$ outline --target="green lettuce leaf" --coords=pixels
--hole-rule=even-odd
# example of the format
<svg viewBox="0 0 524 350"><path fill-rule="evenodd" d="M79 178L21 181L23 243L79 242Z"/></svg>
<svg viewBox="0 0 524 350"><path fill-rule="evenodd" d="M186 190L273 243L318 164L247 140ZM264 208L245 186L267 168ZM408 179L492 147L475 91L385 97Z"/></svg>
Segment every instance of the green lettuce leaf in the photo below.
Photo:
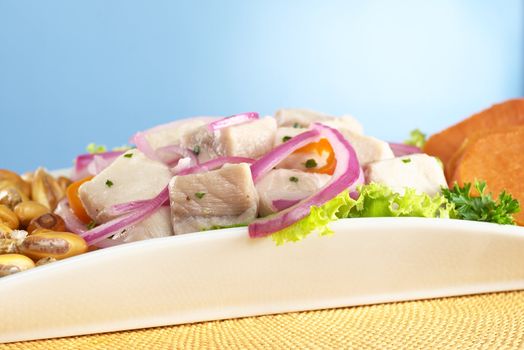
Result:
<svg viewBox="0 0 524 350"><path fill-rule="evenodd" d="M91 143L87 145L86 149L88 153L94 154L107 152L107 147L104 145L100 145L93 143Z"/></svg>
<svg viewBox="0 0 524 350"><path fill-rule="evenodd" d="M320 236L330 235L334 232L328 227L329 223L334 221L343 216L344 213L348 213L350 209L355 203L354 199L350 199L349 192L345 191L319 207L312 205L310 214L292 225L274 233L271 236L278 246L286 242L296 242L301 240L314 231L318 232Z"/></svg>
<svg viewBox="0 0 524 350"><path fill-rule="evenodd" d="M426 142L426 134L425 134L418 129L415 129L410 132L410 137L406 141L405 139L404 144L410 145L418 147L422 149L424 146Z"/></svg>
<svg viewBox="0 0 524 350"><path fill-rule="evenodd" d="M357 188L360 194L357 200L352 199L346 190L320 207L313 206L309 215L290 226L272 234L272 239L279 245L288 242L298 242L314 231L321 236L329 235L333 233L328 224L341 218L374 217L405 217L452 218L456 217L454 206L441 194L430 196L424 193L418 193L413 189L406 189L404 194L395 193L392 189L382 184L373 183Z"/></svg>
<svg viewBox="0 0 524 350"><path fill-rule="evenodd" d="M406 188L404 194L397 193L387 186L382 184L370 183L371 184L360 186L358 189L360 195L346 217L350 218L361 217L404 217L451 218L456 216L454 207L443 195L439 194L431 196L425 193L417 193L414 189Z"/></svg>

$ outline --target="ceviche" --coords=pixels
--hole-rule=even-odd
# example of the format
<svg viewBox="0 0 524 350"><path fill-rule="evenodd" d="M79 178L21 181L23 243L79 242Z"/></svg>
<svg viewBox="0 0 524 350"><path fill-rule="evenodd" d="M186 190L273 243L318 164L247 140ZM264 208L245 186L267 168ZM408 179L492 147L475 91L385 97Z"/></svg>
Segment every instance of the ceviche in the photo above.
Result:
<svg viewBox="0 0 524 350"><path fill-rule="evenodd" d="M226 117L198 117L183 119L138 132L129 139L132 146L108 150L103 146L89 144L87 153L77 156L69 176L56 176L42 168L23 175L0 169L0 277L92 250L151 238L244 226L251 239L271 238L278 244L298 241L314 232L320 235L332 234L328 224L336 220L365 217L419 217L457 219L524 225L524 219L518 203L524 199L524 189L520 176L524 174L524 99L516 99L494 106L426 139L421 131L415 129L404 143L387 142L364 133L362 125L352 116L333 116L304 109L280 109L272 116L261 117L253 111Z"/></svg>

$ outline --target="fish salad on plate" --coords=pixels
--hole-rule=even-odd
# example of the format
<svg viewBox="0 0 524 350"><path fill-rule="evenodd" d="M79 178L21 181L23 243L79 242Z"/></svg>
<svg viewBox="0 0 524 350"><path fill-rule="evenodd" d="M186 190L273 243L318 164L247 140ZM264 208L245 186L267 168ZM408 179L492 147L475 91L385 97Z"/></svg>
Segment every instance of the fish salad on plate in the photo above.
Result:
<svg viewBox="0 0 524 350"><path fill-rule="evenodd" d="M485 155L479 142L494 135L490 132L477 130L469 135L460 124L462 140L449 147L452 142L444 138L447 147L434 147L433 137L428 140L429 152L424 134L417 130L413 131L410 139L403 143L390 143L365 134L362 125L352 116L334 116L303 109L280 109L272 116L260 117L255 111L226 117L198 117L179 120L136 133L130 140L131 146L107 151L105 147L90 144L87 153L78 156L68 177L56 177L42 169L20 176L7 170L0 171L0 274L6 275L94 249L99 249L145 239L235 227L246 226L250 238L270 237L278 244L298 241L313 232L323 235L331 234L329 223L338 219L368 217L418 217L464 219L505 224L523 224L518 201L524 192L521 187L513 185L514 174L506 182L489 173L484 177L472 177L463 163L477 165ZM524 123L523 116L522 122L496 129L498 139L506 137L517 140ZM524 103L514 107L524 116ZM523 149L522 138L512 148ZM491 194L492 187L497 190L497 198ZM514 151L510 157L523 157ZM440 149L445 150L445 158L440 155ZM445 177L451 167L453 175ZM488 112L484 119L492 118Z"/></svg>

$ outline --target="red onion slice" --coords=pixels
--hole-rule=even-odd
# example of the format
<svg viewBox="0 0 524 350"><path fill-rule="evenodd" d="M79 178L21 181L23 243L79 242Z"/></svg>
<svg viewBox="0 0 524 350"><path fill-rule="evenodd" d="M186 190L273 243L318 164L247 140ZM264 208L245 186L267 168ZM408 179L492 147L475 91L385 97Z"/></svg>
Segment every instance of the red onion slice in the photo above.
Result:
<svg viewBox="0 0 524 350"><path fill-rule="evenodd" d="M251 158L241 157L219 157L200 164L196 166L190 167L182 170L174 175L185 175L204 172L216 169L221 167L225 164L232 164L247 163L251 164L255 162L255 160Z"/></svg>
<svg viewBox="0 0 524 350"><path fill-rule="evenodd" d="M105 239L110 236L119 232L146 219L151 215L169 199L168 187L166 186L157 196L149 200L144 205L144 203L134 210L122 216L116 218L81 234L88 244L92 245Z"/></svg>
<svg viewBox="0 0 524 350"><path fill-rule="evenodd" d="M361 167L359 170L360 171L359 174L358 178L355 182L349 189L349 194L352 199L358 199L359 195L360 195L358 191L357 192L357 187L364 184L365 183L365 179L364 172Z"/></svg>
<svg viewBox="0 0 524 350"><path fill-rule="evenodd" d="M273 200L271 204L272 208L276 211L280 211L288 208L298 203L299 201L305 198L301 198L299 199L279 199ZM358 198L359 194L356 190L357 186L364 184L364 177L362 169L360 169L359 176L357 180L350 186L349 191L351 198L356 199Z"/></svg>
<svg viewBox="0 0 524 350"><path fill-rule="evenodd" d="M400 143L391 143L390 141L389 145L393 152L396 158L397 157L413 154L422 153L422 150L418 147L410 145L408 145Z"/></svg>
<svg viewBox="0 0 524 350"><path fill-rule="evenodd" d="M109 165L117 158L125 152L121 151L111 151L107 152L100 153L94 154L83 154L78 156L75 160L75 166L71 177L73 181L76 181L84 178L88 176L96 175L104 169Z"/></svg>
<svg viewBox="0 0 524 350"><path fill-rule="evenodd" d="M312 142L319 141L321 132L316 128L297 135L276 147L273 150L266 154L251 165L251 169L253 180L255 183L283 160L296 150Z"/></svg>
<svg viewBox="0 0 524 350"><path fill-rule="evenodd" d="M55 214L60 216L64 221L66 227L69 231L80 235L87 231L86 225L77 218L74 214L70 208L68 201L65 197L64 199L59 202L55 210Z"/></svg>
<svg viewBox="0 0 524 350"><path fill-rule="evenodd" d="M108 215L113 216L118 216L124 214L129 213L133 211L141 209L151 201L149 200L138 200L136 201L135 201L124 203L114 205L108 209L107 208L104 212Z"/></svg>
<svg viewBox="0 0 524 350"><path fill-rule="evenodd" d="M215 131L230 126L242 124L259 118L259 114L255 112L245 112L247 113L238 114L228 117L217 120L212 122L208 124L208 129L211 131Z"/></svg>
<svg viewBox="0 0 524 350"><path fill-rule="evenodd" d="M130 142L136 145L137 149L143 153L149 158L153 160L159 160L159 159L154 150L149 143L146 138L146 132L137 132L130 140Z"/></svg>
<svg viewBox="0 0 524 350"><path fill-rule="evenodd" d="M337 162L335 170L330 181L317 192L296 204L276 214L253 221L248 227L250 238L263 237L283 229L293 224L299 220L309 215L311 206L320 206L332 199L345 190L349 188L358 180L361 170L356 154L353 148L340 132L334 129L324 125L315 123L312 131L316 131L322 138L326 138L330 143L334 151Z"/></svg>
<svg viewBox="0 0 524 350"><path fill-rule="evenodd" d="M292 200L286 199L278 199L272 201L271 205L276 211L280 211L288 208L296 204L302 200L303 199L296 199Z"/></svg>

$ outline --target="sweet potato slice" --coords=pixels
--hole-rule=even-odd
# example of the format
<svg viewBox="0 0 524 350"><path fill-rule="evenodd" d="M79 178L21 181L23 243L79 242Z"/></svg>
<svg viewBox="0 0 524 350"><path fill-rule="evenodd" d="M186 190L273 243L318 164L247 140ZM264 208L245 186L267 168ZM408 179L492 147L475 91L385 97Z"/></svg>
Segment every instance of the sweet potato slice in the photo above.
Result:
<svg viewBox="0 0 524 350"><path fill-rule="evenodd" d="M477 180L485 180L488 186L488 191L492 192L494 196L498 195L501 191L505 190L520 202L522 207L524 203L524 125L502 132L491 133L478 138L468 144L461 156L453 176L450 182L457 182L461 185L466 182L474 182ZM515 215L515 219L518 225L524 226L524 211L522 211Z"/></svg>
<svg viewBox="0 0 524 350"><path fill-rule="evenodd" d="M446 129L439 133L432 135L428 140L423 150L430 155L439 157L444 164L447 164L450 159L459 148L465 139L472 134L482 130L519 125L524 125L524 98L519 99L515 99L494 105L490 108L480 112Z"/></svg>
<svg viewBox="0 0 524 350"><path fill-rule="evenodd" d="M461 159L464 152L469 145L475 142L480 138L484 137L489 134L496 133L507 132L515 129L515 126L505 126L492 129L486 129L473 133L465 139L457 150L453 154L445 165L445 176L449 183L454 174L457 167ZM518 128L523 126L517 126Z"/></svg>

